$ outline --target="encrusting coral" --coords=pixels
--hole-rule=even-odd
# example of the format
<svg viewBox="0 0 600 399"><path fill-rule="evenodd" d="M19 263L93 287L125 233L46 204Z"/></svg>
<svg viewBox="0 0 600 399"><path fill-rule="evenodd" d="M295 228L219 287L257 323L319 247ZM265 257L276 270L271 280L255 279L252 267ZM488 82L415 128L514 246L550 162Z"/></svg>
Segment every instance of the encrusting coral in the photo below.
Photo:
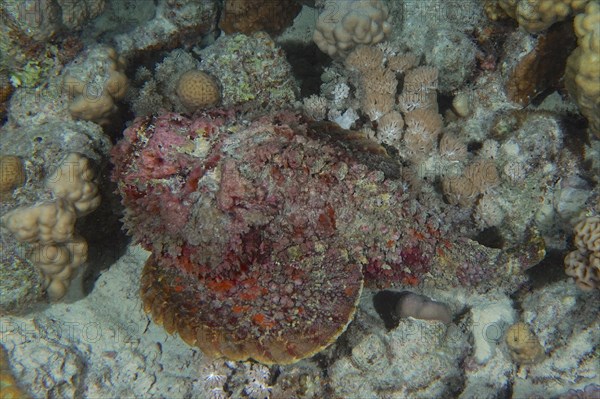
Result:
<svg viewBox="0 0 600 399"><path fill-rule="evenodd" d="M258 118L249 124L228 111L215 109L197 114L194 120L175 113L139 120L125 131L123 140L113 148L114 175L125 206L124 224L137 241L153 253L144 268L141 290L145 310L169 332L178 332L187 343L199 346L206 354L240 360L252 358L266 364L291 363L316 353L334 341L352 319L363 283L383 287L395 282L399 284L467 285L476 289L491 284L516 284L524 278L519 272L537 263L544 252L538 241L528 240L522 249L509 252L484 247L465 238L455 245L443 239L447 224L405 194L399 168L382 147L356 132L345 131L331 123L306 121L303 116L286 112ZM511 266L498 268L497 263Z"/></svg>
<svg viewBox="0 0 600 399"><path fill-rule="evenodd" d="M91 165L85 157L74 152L66 156L53 174L46 179L46 187L53 192L54 199L28 206L21 206L6 213L1 219L3 226L9 230L19 242L32 244L27 256L35 266L39 268L45 279L45 287L50 298L56 300L64 296L76 269L87 260L87 244L84 239L78 236L75 229L75 223L78 217L88 214L99 206L100 198Z"/></svg>
<svg viewBox="0 0 600 399"><path fill-rule="evenodd" d="M292 68L286 57L284 52L266 32L257 32L248 36L241 34L224 35L218 38L214 44L200 51L201 63L200 68L212 76L220 83L222 100L220 105L224 108L237 107L243 112L260 114L266 110L288 108L296 99L296 95L299 91L298 84L293 77Z"/></svg>
<svg viewBox="0 0 600 399"><path fill-rule="evenodd" d="M574 242L576 249L566 256L564 261L566 274L574 278L578 286L582 289L588 291L596 288L600 288L600 216L591 216L584 219L574 226L574 232L575 233Z"/></svg>

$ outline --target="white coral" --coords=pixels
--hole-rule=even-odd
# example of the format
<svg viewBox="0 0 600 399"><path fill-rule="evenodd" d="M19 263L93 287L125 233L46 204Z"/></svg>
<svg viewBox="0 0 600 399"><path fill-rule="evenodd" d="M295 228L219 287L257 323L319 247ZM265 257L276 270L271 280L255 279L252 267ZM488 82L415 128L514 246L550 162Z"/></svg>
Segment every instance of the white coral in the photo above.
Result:
<svg viewBox="0 0 600 399"><path fill-rule="evenodd" d="M342 114L338 116L333 119L341 128L346 129L350 129L353 124L359 119L359 117L355 110L349 108Z"/></svg>
<svg viewBox="0 0 600 399"><path fill-rule="evenodd" d="M307 115L316 120L324 120L327 113L327 101L323 98L319 96L315 95L311 95L311 96L304 98L303 102L305 113L306 111Z"/></svg>
<svg viewBox="0 0 600 399"><path fill-rule="evenodd" d="M377 129L379 141L391 145L397 145L401 138L404 126L404 121L400 113L396 111L392 111L381 117L379 121Z"/></svg>
<svg viewBox="0 0 600 399"><path fill-rule="evenodd" d="M348 85L347 84L343 82L336 85L332 93L334 97L333 101L336 106L341 106L346 99L348 98L350 89Z"/></svg>

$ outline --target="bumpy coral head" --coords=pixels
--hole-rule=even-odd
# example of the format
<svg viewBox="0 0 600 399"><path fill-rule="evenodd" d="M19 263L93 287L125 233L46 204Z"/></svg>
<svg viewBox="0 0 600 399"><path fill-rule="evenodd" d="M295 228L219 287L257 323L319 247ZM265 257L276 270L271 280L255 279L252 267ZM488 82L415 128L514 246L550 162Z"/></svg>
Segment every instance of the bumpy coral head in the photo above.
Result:
<svg viewBox="0 0 600 399"><path fill-rule="evenodd" d="M202 71L198 70L191 70L182 74L177 83L176 92L179 99L184 106L190 111L195 111L201 109L208 108L216 105L220 102L221 96L221 91L219 85L213 77Z"/></svg>

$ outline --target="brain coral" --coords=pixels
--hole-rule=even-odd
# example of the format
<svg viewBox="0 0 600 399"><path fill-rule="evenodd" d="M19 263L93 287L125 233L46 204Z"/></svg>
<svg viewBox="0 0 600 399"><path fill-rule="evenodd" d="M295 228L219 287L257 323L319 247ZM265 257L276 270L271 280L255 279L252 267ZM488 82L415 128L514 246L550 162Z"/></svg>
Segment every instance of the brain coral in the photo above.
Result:
<svg viewBox="0 0 600 399"><path fill-rule="evenodd" d="M485 249L467 240L454 247L442 238L448 226L406 195L398 178L401 172L383 149L355 133L337 129L330 123L308 123L301 115L281 113L247 122L226 111L212 109L189 119L176 113L138 120L124 132L124 139L113 148L114 175L125 206L124 223L136 240L153 253L142 274L142 295L145 308L169 332L177 331L186 342L200 347L209 355L240 359L252 358L264 363L290 363L313 354L334 341L352 319L363 282L383 287L393 282L415 285L434 274L442 285L508 281L505 268L494 267L499 262L522 268L527 266L501 257L501 250ZM528 263L540 261L529 253L511 252ZM333 138L344 137L343 146ZM444 264L439 270L431 266Z"/></svg>
<svg viewBox="0 0 600 399"><path fill-rule="evenodd" d="M191 70L182 74L178 81L176 91L179 98L182 104L191 111L216 105L220 100L220 89L217 83L211 76L200 70Z"/></svg>

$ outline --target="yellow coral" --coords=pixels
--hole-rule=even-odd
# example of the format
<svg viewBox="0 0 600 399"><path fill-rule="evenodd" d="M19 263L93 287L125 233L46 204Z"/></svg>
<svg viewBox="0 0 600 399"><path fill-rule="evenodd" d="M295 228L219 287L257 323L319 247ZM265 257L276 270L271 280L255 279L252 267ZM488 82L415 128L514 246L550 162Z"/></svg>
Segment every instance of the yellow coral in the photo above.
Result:
<svg viewBox="0 0 600 399"><path fill-rule="evenodd" d="M381 0L328 0L323 11L318 18L313 36L313 40L322 51L333 57L346 57L357 45L362 44L370 45L380 43L391 33L391 16L386 2Z"/></svg>
<svg viewBox="0 0 600 399"><path fill-rule="evenodd" d="M590 0L498 0L498 5L506 14L515 19L525 29L530 32L538 32L546 29L554 23L565 19L570 15L582 11ZM492 4L486 5L489 15L493 18L495 13L490 11L494 9ZM502 13L497 13L500 18Z"/></svg>
<svg viewBox="0 0 600 399"><path fill-rule="evenodd" d="M589 120L591 132L600 138L600 2L596 0L497 0L497 5L511 17L517 20L520 26L530 32L539 32L546 29L556 22L564 20L571 15L576 15L574 21L574 27L578 40L578 46L568 58L565 73L565 83L569 92L574 98L582 113ZM495 5L489 2L486 7L491 10ZM493 19L495 15L493 11L487 14Z"/></svg>
<svg viewBox="0 0 600 399"><path fill-rule="evenodd" d="M592 132L600 139L600 2L592 1L586 6L584 14L580 14L575 17L574 25L579 45L568 58L565 74L565 81L567 88L577 103L583 115L588 119Z"/></svg>
<svg viewBox="0 0 600 399"><path fill-rule="evenodd" d="M96 209L99 205L101 200L90 163L88 159L81 155L76 153L70 153L63 161L56 171L47 178L46 185L56 196L64 199L71 203L75 208L78 217L85 215Z"/></svg>
<svg viewBox="0 0 600 399"><path fill-rule="evenodd" d="M56 171L49 176L45 186L52 191L56 198L55 200L17 208L10 211L2 217L1 222L15 237L18 241L33 244L28 258L42 273L46 282L45 287L51 300L55 300L64 296L76 269L87 260L87 242L76 234L75 225L77 217L87 214L97 208L101 201L88 158L76 153L72 153L67 155Z"/></svg>
<svg viewBox="0 0 600 399"><path fill-rule="evenodd" d="M63 86L72 100L69 106L69 110L72 116L77 119L92 121L102 125L110 123L110 117L117 109L115 102L123 98L129 86L128 79L124 73L125 66L125 62L123 58L118 56L114 49L108 48L104 51L107 56L108 68L108 75L104 83L103 87L97 87L90 83L86 83L75 77L67 74L64 79Z"/></svg>
<svg viewBox="0 0 600 399"><path fill-rule="evenodd" d="M76 216L75 210L71 204L64 200L58 199L58 200L43 203L32 206L26 206L17 208L9 212L2 217L2 224L21 242L35 243L37 242L46 243L63 242L69 240L73 235Z"/></svg>
<svg viewBox="0 0 600 399"><path fill-rule="evenodd" d="M522 364L532 364L537 363L544 359L544 350L537 338L526 323L519 322L510 326L507 331L505 339L512 359L517 363Z"/></svg>
<svg viewBox="0 0 600 399"><path fill-rule="evenodd" d="M76 269L84 263L87 259L88 248L87 243L82 237L77 236L68 242L57 244L35 244L32 250L28 257L41 271L45 279L45 287L51 300L55 300L64 296Z"/></svg>
<svg viewBox="0 0 600 399"><path fill-rule="evenodd" d="M213 106L219 103L221 96L220 88L215 79L203 71L197 70L191 70L182 74L178 81L176 91L181 103L188 109L192 111Z"/></svg>
<svg viewBox="0 0 600 399"><path fill-rule="evenodd" d="M24 399L29 397L24 391L19 388L15 379L10 369L8 361L8 357L5 348L0 344L0 399Z"/></svg>

